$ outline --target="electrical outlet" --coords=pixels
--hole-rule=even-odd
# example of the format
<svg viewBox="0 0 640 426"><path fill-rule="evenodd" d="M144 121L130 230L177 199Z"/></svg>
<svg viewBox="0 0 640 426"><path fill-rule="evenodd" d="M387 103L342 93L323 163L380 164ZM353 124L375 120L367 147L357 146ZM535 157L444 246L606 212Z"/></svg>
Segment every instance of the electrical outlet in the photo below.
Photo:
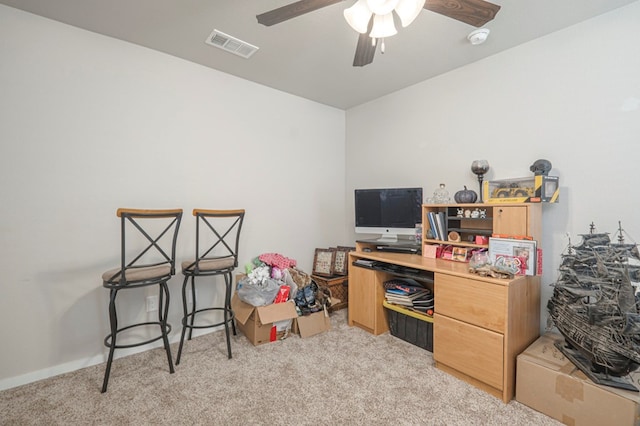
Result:
<svg viewBox="0 0 640 426"><path fill-rule="evenodd" d="M159 303L158 296L148 296L146 299L146 308L147 312L150 312L157 311L159 307L158 306Z"/></svg>

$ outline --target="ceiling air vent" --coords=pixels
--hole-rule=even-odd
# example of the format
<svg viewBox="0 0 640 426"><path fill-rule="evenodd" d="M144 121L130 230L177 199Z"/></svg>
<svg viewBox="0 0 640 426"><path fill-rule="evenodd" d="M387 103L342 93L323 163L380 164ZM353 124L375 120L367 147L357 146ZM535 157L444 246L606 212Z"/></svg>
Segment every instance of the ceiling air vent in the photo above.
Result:
<svg viewBox="0 0 640 426"><path fill-rule="evenodd" d="M219 31L214 29L205 42L210 45L217 47L239 56L246 58L251 57L259 48L255 46Z"/></svg>

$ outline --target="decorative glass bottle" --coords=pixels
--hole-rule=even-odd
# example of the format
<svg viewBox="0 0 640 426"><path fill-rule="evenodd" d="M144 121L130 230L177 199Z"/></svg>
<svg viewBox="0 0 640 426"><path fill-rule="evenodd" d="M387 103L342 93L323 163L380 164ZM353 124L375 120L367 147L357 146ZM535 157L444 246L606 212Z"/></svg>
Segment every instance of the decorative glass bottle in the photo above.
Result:
<svg viewBox="0 0 640 426"><path fill-rule="evenodd" d="M450 199L448 190L446 190L445 185L444 183L441 183L438 188L434 191L433 200L434 204L446 204L450 202Z"/></svg>

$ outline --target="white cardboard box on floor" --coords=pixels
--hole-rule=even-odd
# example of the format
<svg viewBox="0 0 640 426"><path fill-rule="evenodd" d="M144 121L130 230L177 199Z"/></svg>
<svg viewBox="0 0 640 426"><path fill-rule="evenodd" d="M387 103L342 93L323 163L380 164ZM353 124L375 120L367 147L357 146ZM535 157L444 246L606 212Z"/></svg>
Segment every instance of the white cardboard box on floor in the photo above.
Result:
<svg viewBox="0 0 640 426"><path fill-rule="evenodd" d="M581 371L555 347L554 342L564 340L560 334L548 333L539 338L517 357L516 400L534 409L571 426L594 425L640 425L640 397L639 393L596 384ZM640 387L640 376L637 372L627 376L636 387Z"/></svg>

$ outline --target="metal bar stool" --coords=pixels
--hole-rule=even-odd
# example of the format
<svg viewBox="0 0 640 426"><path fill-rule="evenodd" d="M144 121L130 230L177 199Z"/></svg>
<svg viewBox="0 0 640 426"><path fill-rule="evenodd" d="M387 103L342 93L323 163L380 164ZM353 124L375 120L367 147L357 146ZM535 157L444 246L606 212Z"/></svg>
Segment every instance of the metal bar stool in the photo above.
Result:
<svg viewBox="0 0 640 426"><path fill-rule="evenodd" d="M232 272L238 265L238 256L239 238L245 213L245 209L231 210L214 210L194 209L193 214L196 218L196 251L195 260L182 262L182 271L184 278L182 289L183 313L181 338L175 365L180 363L183 346L187 329L189 330L187 339L191 341L193 329L209 328L224 325L226 336L228 359L232 358L229 325L233 330L233 334L236 335L233 311L231 307L232 283ZM224 276L225 287L224 306L197 308L196 300L195 277L218 276ZM196 315L207 311L222 311L223 317L222 321L211 324L196 324L195 319ZM191 310L188 306L188 292L190 292Z"/></svg>
<svg viewBox="0 0 640 426"><path fill-rule="evenodd" d="M170 373L174 372L168 337L172 325L166 323L170 299L167 282L175 273L175 256L177 236L182 216L183 209L162 210L118 209L116 214L121 220L121 265L102 274L103 286L110 290L109 314L110 322L110 333L104 340L104 345L110 348L103 382L102 393L106 392L115 349L127 348L145 345L162 339L168 360ZM116 308L116 298L120 290L151 286L156 284L159 288L158 305L158 321L142 322L118 328L118 318ZM117 344L117 337L119 333L141 326L159 326L160 335L144 341L126 344ZM144 241L143 248L140 247L140 240Z"/></svg>

